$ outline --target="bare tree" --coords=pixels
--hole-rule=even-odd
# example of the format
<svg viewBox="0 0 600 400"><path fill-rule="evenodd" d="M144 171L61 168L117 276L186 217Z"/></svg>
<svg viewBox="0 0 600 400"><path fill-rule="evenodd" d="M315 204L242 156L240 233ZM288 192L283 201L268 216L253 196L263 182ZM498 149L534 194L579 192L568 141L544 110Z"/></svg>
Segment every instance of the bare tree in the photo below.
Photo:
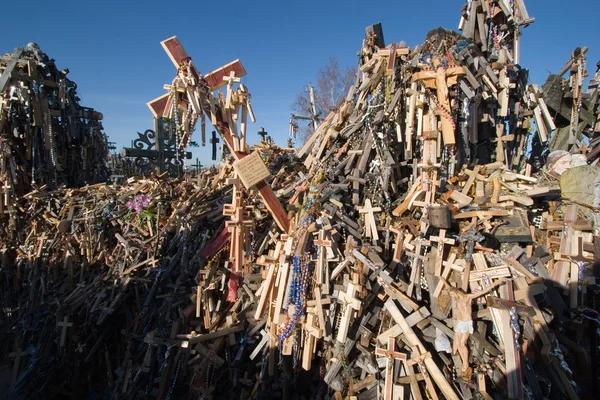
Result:
<svg viewBox="0 0 600 400"><path fill-rule="evenodd" d="M330 57L328 64L318 70L316 80L317 84L314 88L314 110L311 103L310 92L307 88L298 94L295 102L292 107L293 113L291 123L294 123L296 119L322 120L332 111L336 110L345 97L355 78L356 71L351 67L347 67L341 68L337 59ZM297 145L299 146L306 142L312 133L314 132L313 123L309 122L298 123L297 140Z"/></svg>

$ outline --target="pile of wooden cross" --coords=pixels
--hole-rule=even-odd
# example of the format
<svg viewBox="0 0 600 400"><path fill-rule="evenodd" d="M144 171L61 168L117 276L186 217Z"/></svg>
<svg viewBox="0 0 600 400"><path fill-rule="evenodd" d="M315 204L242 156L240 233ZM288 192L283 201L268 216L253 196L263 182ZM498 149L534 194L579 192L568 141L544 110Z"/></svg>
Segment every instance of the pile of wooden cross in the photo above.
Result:
<svg viewBox="0 0 600 400"><path fill-rule="evenodd" d="M73 187L105 181L109 174L107 165L108 147L101 123L102 115L92 109L80 105L75 83L67 78L69 69L58 70L53 59L49 59L34 42L23 48L17 48L14 53L0 56L0 224L10 223L12 230L17 228L15 201L35 187L45 186L55 188L61 185Z"/></svg>
<svg viewBox="0 0 600 400"><path fill-rule="evenodd" d="M568 146L569 164L561 156L545 167L537 165L556 126L540 90L527 83L527 72L518 65L520 27L531 22L522 1L470 1L464 9L461 25L466 37L441 29L430 32L425 43L411 50L400 43L385 46L381 25L367 28L355 84L337 110L333 111L299 152L264 141L252 148L245 139L243 109L248 111L247 90L238 81L244 70L239 61L202 76L175 37L162 44L179 71L166 96L150 103L157 116L183 114L189 126L209 116L232 156L190 181L155 179L53 192L34 191L20 199L19 211L27 216L15 242L1 246L2 323L1 348L10 360L13 375L12 394L50 398L110 395L115 398L465 399L482 398L591 398L599 383L600 287L596 282L599 249L598 216L594 195L574 198L571 178L582 168L595 179L595 165L574 166L581 136ZM584 163L596 163L597 153L592 141ZM227 96L218 93L223 81L227 84ZM597 120L596 96L591 111ZM187 131L178 126L183 142ZM593 140L597 132L585 132Z"/></svg>

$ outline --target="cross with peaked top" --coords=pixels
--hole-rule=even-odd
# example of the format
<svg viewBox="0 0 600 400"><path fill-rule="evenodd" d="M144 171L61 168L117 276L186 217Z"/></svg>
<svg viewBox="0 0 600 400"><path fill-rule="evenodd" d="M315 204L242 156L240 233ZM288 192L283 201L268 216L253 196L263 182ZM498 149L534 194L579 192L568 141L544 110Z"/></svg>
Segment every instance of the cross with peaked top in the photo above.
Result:
<svg viewBox="0 0 600 400"><path fill-rule="evenodd" d="M205 75L200 74L176 36L174 36L161 42L162 46L177 69L179 84L174 92L177 96L181 95L183 100L187 101L198 117L203 112L210 117L213 124L220 134L236 161L244 158L246 154L238 149L239 145L235 147L236 139L231 132L236 128L230 125L231 119L226 117L223 103L215 100L213 92L228 84L235 78L241 78L247 74L240 60L236 60L220 68ZM261 197L280 229L286 233L289 229L289 220L286 212L268 184L264 180L255 185ZM149 107L155 115L162 115L168 113L172 109L173 97L170 93L160 97L148 103Z"/></svg>

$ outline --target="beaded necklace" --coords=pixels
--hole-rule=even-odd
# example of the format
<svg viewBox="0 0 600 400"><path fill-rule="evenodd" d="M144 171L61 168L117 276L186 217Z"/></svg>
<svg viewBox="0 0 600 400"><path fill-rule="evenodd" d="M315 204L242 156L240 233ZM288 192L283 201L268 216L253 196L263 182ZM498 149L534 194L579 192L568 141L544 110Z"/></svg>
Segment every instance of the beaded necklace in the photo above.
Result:
<svg viewBox="0 0 600 400"><path fill-rule="evenodd" d="M297 324L299 317L304 313L306 293L308 287L310 275L310 260L305 256L299 257L294 255L292 259L292 276L290 284L290 289L288 301L294 304L294 312L291 318L284 324L282 324L281 330L278 335L278 345L281 348L284 341L291 335ZM310 225L314 220L313 215L309 215L300 222L296 232L296 239L300 238L303 236ZM299 242L296 240L296 245L293 252L296 253Z"/></svg>

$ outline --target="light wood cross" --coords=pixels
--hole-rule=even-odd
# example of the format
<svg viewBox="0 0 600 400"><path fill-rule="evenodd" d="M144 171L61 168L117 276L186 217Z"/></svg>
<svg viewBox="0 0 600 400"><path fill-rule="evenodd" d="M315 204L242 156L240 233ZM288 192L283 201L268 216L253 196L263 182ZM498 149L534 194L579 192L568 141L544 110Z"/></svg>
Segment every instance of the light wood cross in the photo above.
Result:
<svg viewBox="0 0 600 400"><path fill-rule="evenodd" d="M396 345L394 337L389 337L387 350L377 347L375 351L376 355L387 358L385 378L385 382L384 397L385 400L391 400L392 396L394 368L394 360L399 360L406 361L407 359L406 354L397 352L395 350L395 345Z"/></svg>
<svg viewBox="0 0 600 400"><path fill-rule="evenodd" d="M390 232L394 233L396 238L394 248L394 252L392 258L393 261L397 263L400 262L403 251L403 249L404 231L402 231L393 226L389 228Z"/></svg>
<svg viewBox="0 0 600 400"><path fill-rule="evenodd" d="M15 352L12 352L8 354L9 358L14 358L14 362L13 367L11 379L11 384L15 384L17 380L20 368L21 359L21 357L26 356L29 354L29 353L18 348Z"/></svg>
<svg viewBox="0 0 600 400"><path fill-rule="evenodd" d="M351 316L354 311L358 311L362 304L360 300L355 297L357 289L356 284L349 282L345 293L343 292L339 292L339 299L341 299L344 305L343 314L339 326L337 337L337 341L341 343L345 343L347 336L351 320Z"/></svg>
<svg viewBox="0 0 600 400"><path fill-rule="evenodd" d="M379 207L372 207L371 200L367 198L363 207L359 207L359 213L365 214L365 233L366 237L370 237L375 241L379 240L377 229L376 221L374 215L375 212L381 212L382 209Z"/></svg>
<svg viewBox="0 0 600 400"><path fill-rule="evenodd" d="M65 316L62 322L58 322L57 325L58 327L62 327L60 342L60 348L63 348L65 344L67 328L72 327L73 323L68 321L69 320L68 316Z"/></svg>
<svg viewBox="0 0 600 400"><path fill-rule="evenodd" d="M455 239L450 238L446 238L446 229L440 229L439 236L434 236L430 237L430 241L438 242L438 249L437 256L435 264L435 275L440 276L442 272L442 267L444 248L446 244L455 245Z"/></svg>
<svg viewBox="0 0 600 400"><path fill-rule="evenodd" d="M434 60L434 65L437 69L418 72L413 75L413 82L423 82L428 89L436 89L437 102L442 109L441 111L443 115L442 122L442 134L445 145L455 145L454 123L451 119L451 109L448 94L448 87L455 85L458 81L458 77L465 74L465 69L462 67L453 67L445 69L439 65L439 60Z"/></svg>
<svg viewBox="0 0 600 400"><path fill-rule="evenodd" d="M431 245L430 241L420 238L414 239L415 247L414 252L407 252L405 253L413 258L413 263L410 278L410 282L406 293L408 296L412 296L412 292L415 286L419 287L421 275L422 262L427 260L430 257L427 255L421 255L422 247Z"/></svg>
<svg viewBox="0 0 600 400"><path fill-rule="evenodd" d="M319 248L317 259L317 267L315 273L316 277L316 282L318 285L322 285L324 294L329 294L329 271L328 271L326 258L327 252L326 248L330 248L332 245L332 241L326 239L326 229L321 229L318 234L318 240L313 241L314 245L318 246Z"/></svg>
<svg viewBox="0 0 600 400"><path fill-rule="evenodd" d="M500 312L500 318L494 322L498 331L502 331L504 338L504 348L506 360L507 380L507 385L508 397L516 399L523 398L522 371L520 356L521 352L517 347L513 329L511 327L511 316L510 309L519 314L525 314L530 317L535 313L533 307L520 304L514 301L512 286L512 282L508 280L508 299L503 299L491 296L486 296L487 306Z"/></svg>

